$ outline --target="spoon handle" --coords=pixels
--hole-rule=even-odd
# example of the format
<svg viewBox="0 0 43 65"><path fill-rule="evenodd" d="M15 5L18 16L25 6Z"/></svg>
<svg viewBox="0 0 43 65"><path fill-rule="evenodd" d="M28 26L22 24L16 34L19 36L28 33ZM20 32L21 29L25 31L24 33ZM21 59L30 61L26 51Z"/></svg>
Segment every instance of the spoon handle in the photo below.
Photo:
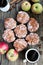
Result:
<svg viewBox="0 0 43 65"><path fill-rule="evenodd" d="M38 65L36 62L34 65Z"/></svg>

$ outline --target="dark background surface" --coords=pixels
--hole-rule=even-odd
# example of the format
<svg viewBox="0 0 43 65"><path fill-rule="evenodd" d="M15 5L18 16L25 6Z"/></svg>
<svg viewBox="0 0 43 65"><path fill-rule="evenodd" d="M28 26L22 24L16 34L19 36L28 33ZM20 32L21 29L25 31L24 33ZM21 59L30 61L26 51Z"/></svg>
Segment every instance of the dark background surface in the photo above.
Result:
<svg viewBox="0 0 43 65"><path fill-rule="evenodd" d="M19 10L20 12L21 10L20 6L21 2L17 4L16 3L16 8L15 8L12 10L5 13L4 13L0 11L0 41L3 41L2 36L4 29L4 24L2 23L4 23L3 19L4 21L4 18L13 17L15 20L16 18L16 16ZM23 51L19 54L19 57L17 61L13 62L8 61L5 56L6 55L0 55L0 65L35 65L33 64L28 63L28 62L24 64L23 62L24 56L24 54L25 50ZM40 25L40 27L38 31L35 33L38 33L40 37L40 39L43 35L43 13L39 15L36 15L34 14L30 11L27 13L31 16L29 17L33 17L37 19ZM40 51L41 55L40 59L37 63L37 65L43 65L43 40L42 42L41 39L39 44L41 44L41 46L40 50L39 47L40 45L36 46L32 46L36 48ZM43 0L39 0L42 2L40 2L43 6ZM27 49L26 48L26 50L27 50Z"/></svg>

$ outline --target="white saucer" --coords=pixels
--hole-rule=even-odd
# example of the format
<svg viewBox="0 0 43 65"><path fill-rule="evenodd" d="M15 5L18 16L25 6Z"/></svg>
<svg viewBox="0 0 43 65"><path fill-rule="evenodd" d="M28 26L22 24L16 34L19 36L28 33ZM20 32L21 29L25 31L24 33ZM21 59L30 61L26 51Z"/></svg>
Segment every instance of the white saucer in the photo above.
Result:
<svg viewBox="0 0 43 65"><path fill-rule="evenodd" d="M6 12L9 10L10 6L9 2L5 7L1 8L0 9L1 11Z"/></svg>

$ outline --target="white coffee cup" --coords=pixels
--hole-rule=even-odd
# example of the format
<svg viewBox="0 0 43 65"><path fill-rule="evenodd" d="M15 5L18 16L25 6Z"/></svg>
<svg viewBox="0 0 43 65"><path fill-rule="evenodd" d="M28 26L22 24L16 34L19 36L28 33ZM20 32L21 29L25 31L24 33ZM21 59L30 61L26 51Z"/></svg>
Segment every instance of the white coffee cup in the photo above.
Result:
<svg viewBox="0 0 43 65"><path fill-rule="evenodd" d="M0 10L4 12L7 12L9 10L10 6L10 4L8 0L5 1L7 1L7 5L4 7L0 7Z"/></svg>
<svg viewBox="0 0 43 65"><path fill-rule="evenodd" d="M35 63L39 60L40 56L40 54L38 50L33 48L32 48L28 50L27 50L25 54L25 59L23 61L25 64L28 60L29 63ZM38 57L37 60L33 61L30 61L27 56L28 52L30 51L33 50L37 52L38 53Z"/></svg>

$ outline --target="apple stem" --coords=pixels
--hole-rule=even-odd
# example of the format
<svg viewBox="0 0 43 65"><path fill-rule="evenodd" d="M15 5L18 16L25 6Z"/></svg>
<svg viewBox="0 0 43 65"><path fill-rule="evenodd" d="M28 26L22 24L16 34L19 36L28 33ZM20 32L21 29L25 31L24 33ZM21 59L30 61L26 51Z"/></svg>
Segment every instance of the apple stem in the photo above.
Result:
<svg viewBox="0 0 43 65"><path fill-rule="evenodd" d="M26 5L28 5L27 2Z"/></svg>

